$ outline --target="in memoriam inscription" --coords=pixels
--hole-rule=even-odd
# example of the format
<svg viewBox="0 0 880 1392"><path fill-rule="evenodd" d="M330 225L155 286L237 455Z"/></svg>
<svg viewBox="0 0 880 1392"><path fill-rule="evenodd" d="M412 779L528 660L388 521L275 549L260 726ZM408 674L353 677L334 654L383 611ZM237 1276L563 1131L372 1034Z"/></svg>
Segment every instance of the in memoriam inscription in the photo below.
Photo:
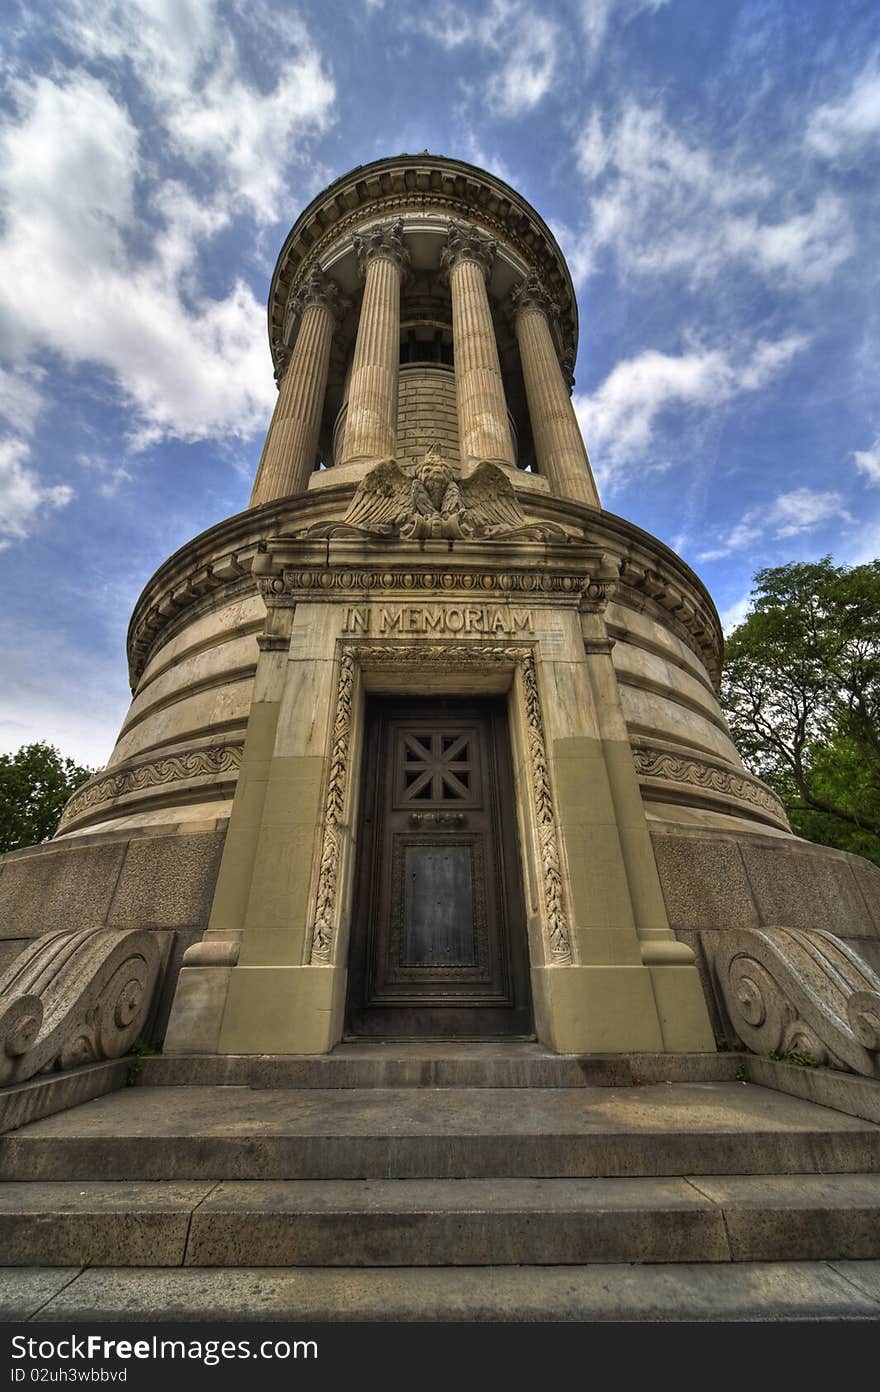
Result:
<svg viewBox="0 0 880 1392"><path fill-rule="evenodd" d="M348 633L391 635L446 635L451 634L514 635L534 632L532 614L528 611L492 605L426 605L345 606L341 631Z"/></svg>

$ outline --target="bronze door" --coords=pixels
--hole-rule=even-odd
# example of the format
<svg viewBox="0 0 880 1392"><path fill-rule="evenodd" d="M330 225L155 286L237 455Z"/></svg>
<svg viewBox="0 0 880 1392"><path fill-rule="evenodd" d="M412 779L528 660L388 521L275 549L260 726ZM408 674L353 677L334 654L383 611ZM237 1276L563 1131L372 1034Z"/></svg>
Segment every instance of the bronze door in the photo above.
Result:
<svg viewBox="0 0 880 1392"><path fill-rule="evenodd" d="M527 948L521 900L515 814L505 712L502 702L378 697L368 702L359 854L350 957L348 1032L355 1035L465 1037L531 1034L532 1027Z"/></svg>

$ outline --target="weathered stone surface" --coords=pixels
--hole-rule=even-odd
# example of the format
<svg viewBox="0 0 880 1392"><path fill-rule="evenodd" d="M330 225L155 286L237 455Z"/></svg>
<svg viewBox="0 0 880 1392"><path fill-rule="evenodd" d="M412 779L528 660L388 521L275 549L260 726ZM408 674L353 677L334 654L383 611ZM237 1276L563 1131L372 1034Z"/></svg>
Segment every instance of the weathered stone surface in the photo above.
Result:
<svg viewBox="0 0 880 1392"><path fill-rule="evenodd" d="M199 1266L382 1265L560 1264L587 1261L725 1261L729 1254L720 1210L681 1180L660 1179L520 1180L454 1180L438 1181L352 1181L221 1184L193 1214L186 1264Z"/></svg>
<svg viewBox="0 0 880 1392"><path fill-rule="evenodd" d="M126 849L127 838L83 846L55 843L26 854L11 853L6 860L0 883L0 938L33 937L48 931L93 927L105 922Z"/></svg>
<svg viewBox="0 0 880 1392"><path fill-rule="evenodd" d="M874 927L869 917L849 862L832 854L816 854L791 849L784 843L770 847L742 843L742 854L762 925L782 924L793 927L824 930L851 938L874 936Z"/></svg>
<svg viewBox="0 0 880 1392"><path fill-rule="evenodd" d="M329 1322L342 1320L394 1322L455 1321L545 1321L658 1320L662 1321L870 1320L880 1318L880 1263L841 1263L838 1270L825 1263L635 1265L558 1267L325 1270L87 1270L38 1312L38 1321L239 1321ZM50 1289L57 1273L39 1273Z"/></svg>
<svg viewBox="0 0 880 1392"><path fill-rule="evenodd" d="M852 857L850 862L856 882L863 898L876 935L880 938L880 868L867 861L860 858Z"/></svg>
<svg viewBox="0 0 880 1392"><path fill-rule="evenodd" d="M131 1265L176 1266L182 1263L192 1210L212 1188L205 1184L116 1184L63 1182L51 1184L25 1183L0 1186L0 1248L8 1265Z"/></svg>
<svg viewBox="0 0 880 1392"><path fill-rule="evenodd" d="M739 845L729 840L655 834L652 839L660 879L671 927L675 930L699 931L709 928L750 928L758 926L759 921Z"/></svg>
<svg viewBox="0 0 880 1392"><path fill-rule="evenodd" d="M736 1175L723 1177L701 1176L691 1180L695 1187L723 1210L733 1261L790 1260L809 1260L837 1256L859 1259L880 1258L880 1175L779 1175L767 1176Z"/></svg>
<svg viewBox="0 0 880 1392"><path fill-rule="evenodd" d="M107 917L108 925L116 927L143 926L162 928L196 927L207 923L224 840L223 832L191 835L159 836L134 839L129 843Z"/></svg>
<svg viewBox="0 0 880 1392"><path fill-rule="evenodd" d="M80 1274L78 1267L63 1268L43 1268L23 1269L3 1267L0 1271L0 1321L23 1321L33 1317Z"/></svg>

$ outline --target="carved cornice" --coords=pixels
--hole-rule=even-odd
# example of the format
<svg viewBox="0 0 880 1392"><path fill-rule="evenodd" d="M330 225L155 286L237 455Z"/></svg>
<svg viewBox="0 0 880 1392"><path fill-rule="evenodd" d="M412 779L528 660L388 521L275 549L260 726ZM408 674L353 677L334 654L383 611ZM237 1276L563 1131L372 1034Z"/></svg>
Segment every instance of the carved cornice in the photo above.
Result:
<svg viewBox="0 0 880 1392"><path fill-rule="evenodd" d="M561 868L559 840L533 646L498 643L420 643L416 645L365 642L342 645L336 698L314 916L312 926L311 963L319 965L332 961L338 925L337 903L343 835L350 815L347 807L354 692L358 664L375 668L439 664L451 670L462 667L490 670L501 661L517 668L520 674L527 737L531 808L539 845L543 928L549 960L555 964L571 963L572 953Z"/></svg>
<svg viewBox="0 0 880 1392"><path fill-rule="evenodd" d="M497 251L497 242L487 237L473 225L450 221L447 244L441 254L441 265L447 272L464 260L474 261L481 269L487 280Z"/></svg>
<svg viewBox="0 0 880 1392"><path fill-rule="evenodd" d="M401 218L393 222L376 225L354 236L353 243L361 275L365 276L367 267L371 261L379 257L392 261L401 273L407 269L410 263L410 254L403 241L403 223Z"/></svg>
<svg viewBox="0 0 880 1392"><path fill-rule="evenodd" d="M219 778L237 773L241 763L242 746L238 744L220 744L157 758L151 761L128 767L117 772L94 777L80 787L67 802L58 828L61 832L93 810L120 797L182 780L202 777Z"/></svg>
<svg viewBox="0 0 880 1392"><path fill-rule="evenodd" d="M685 755L643 744L633 744L632 749L636 772L640 777L660 780L747 803L765 814L769 820L788 829L788 823L784 809L778 798L763 782L744 773L722 767L692 755Z"/></svg>

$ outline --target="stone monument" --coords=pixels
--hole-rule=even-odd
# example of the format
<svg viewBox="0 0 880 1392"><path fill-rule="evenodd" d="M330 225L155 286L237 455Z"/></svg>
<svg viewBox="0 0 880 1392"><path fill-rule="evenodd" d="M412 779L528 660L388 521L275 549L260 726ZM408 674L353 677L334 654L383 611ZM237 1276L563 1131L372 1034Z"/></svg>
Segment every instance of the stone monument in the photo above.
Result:
<svg viewBox="0 0 880 1392"><path fill-rule="evenodd" d="M174 554L145 586L127 638L133 702L107 767L72 796L54 842L6 857L0 884L10 995L45 932L130 934L140 961L147 929L159 947L161 987L149 1027L169 1054L323 1054L344 1038L533 1038L562 1054L711 1051L715 1035L735 1033L754 1049L809 1049L826 1062L870 1073L876 1065L880 871L860 859L794 838L776 795L743 767L717 702L723 640L713 601L691 568L659 540L601 506L570 396L579 320L570 274L555 239L535 209L497 177L455 160L425 154L377 160L340 178L306 207L285 241L270 285L268 334L279 390L248 509L214 526ZM41 1027L18 1006L16 1045L21 1055ZM130 990L121 1017L128 1042L136 1003Z"/></svg>

